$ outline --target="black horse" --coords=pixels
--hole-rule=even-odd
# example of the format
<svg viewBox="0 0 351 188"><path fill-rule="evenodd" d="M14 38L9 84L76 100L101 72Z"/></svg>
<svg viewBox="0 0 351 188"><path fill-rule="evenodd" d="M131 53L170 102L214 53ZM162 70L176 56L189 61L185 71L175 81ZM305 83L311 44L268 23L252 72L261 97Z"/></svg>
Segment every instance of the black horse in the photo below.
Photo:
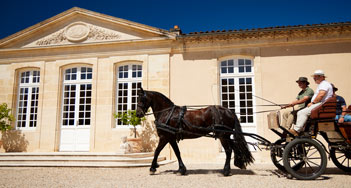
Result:
<svg viewBox="0 0 351 188"><path fill-rule="evenodd" d="M179 149L177 143L180 139L188 139L211 135L219 139L226 153L226 161L224 167L223 174L226 176L230 175L230 162L232 150L234 151L234 165L241 169L246 169L246 166L254 161L254 160L248 148L247 143L244 137L241 133L242 131L239 120L233 112L226 108L218 106L209 106L203 109L187 111L186 108L177 106L169 99L159 92L151 91L144 91L141 87L138 93L138 101L136 113L138 117L144 117L149 107L151 107L155 117L155 122L159 138L159 142L154 154L154 156L150 170L150 174L154 174L159 165L157 163L158 156L166 144L169 142L177 157L179 165L179 168L177 172L183 175L186 173L186 168L182 161ZM234 139L229 138L233 135Z"/></svg>

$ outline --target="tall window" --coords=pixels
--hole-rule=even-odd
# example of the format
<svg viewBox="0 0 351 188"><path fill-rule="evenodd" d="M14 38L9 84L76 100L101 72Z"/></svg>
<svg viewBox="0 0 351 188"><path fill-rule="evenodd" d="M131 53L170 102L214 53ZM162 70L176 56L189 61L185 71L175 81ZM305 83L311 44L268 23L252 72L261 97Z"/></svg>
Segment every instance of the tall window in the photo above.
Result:
<svg viewBox="0 0 351 188"><path fill-rule="evenodd" d="M20 73L19 78L18 98L17 103L17 121L16 125L18 129L35 128L37 125L38 101L39 91L40 75L40 71L34 70L30 70L32 71L25 71Z"/></svg>
<svg viewBox="0 0 351 188"><path fill-rule="evenodd" d="M253 66L253 62L249 59L229 59L227 60L221 61L220 67L221 87L221 102L222 106L230 109L236 113L240 119L242 123L254 123L253 106L253 91L254 87L253 82L254 77Z"/></svg>
<svg viewBox="0 0 351 188"><path fill-rule="evenodd" d="M117 71L116 102L116 112L119 113L127 112L129 110L136 110L137 106L137 91L142 85L142 65L132 64L128 64L130 65L124 65L117 67ZM117 119L117 126L120 125L124 125L122 121L119 119Z"/></svg>
<svg viewBox="0 0 351 188"><path fill-rule="evenodd" d="M86 67L76 67L70 68L65 70L64 74L63 89L63 97L62 120L62 126L67 128L71 127L75 127L88 126L91 124L91 108L92 86L92 68Z"/></svg>

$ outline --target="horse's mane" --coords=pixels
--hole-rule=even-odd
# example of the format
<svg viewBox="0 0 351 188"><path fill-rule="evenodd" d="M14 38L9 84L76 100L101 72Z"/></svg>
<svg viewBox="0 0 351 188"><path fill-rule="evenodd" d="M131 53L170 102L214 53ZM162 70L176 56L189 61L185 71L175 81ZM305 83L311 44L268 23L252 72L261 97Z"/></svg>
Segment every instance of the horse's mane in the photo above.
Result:
<svg viewBox="0 0 351 188"><path fill-rule="evenodd" d="M156 91L145 91L150 93L151 93L151 94L156 96L160 98L165 102L168 104L173 106L174 104L170 99L161 93Z"/></svg>

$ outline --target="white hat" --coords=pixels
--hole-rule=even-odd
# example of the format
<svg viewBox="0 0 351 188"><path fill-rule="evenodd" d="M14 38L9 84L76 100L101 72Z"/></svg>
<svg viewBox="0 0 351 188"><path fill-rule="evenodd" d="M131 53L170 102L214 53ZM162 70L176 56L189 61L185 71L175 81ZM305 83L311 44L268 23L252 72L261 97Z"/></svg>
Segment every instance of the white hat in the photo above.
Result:
<svg viewBox="0 0 351 188"><path fill-rule="evenodd" d="M325 76L324 71L320 70L316 70L312 76L318 75L319 76Z"/></svg>

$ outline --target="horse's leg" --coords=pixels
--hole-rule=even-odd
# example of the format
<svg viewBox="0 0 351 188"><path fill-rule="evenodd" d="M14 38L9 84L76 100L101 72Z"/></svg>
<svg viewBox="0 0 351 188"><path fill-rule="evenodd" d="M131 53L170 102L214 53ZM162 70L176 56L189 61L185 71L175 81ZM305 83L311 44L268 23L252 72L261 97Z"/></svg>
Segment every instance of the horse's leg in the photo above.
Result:
<svg viewBox="0 0 351 188"><path fill-rule="evenodd" d="M159 166L157 162L158 157L160 153L164 147L168 142L168 140L166 138L162 137L160 137L158 145L154 153L154 157L150 168L150 175L152 175L156 172L156 168L160 167Z"/></svg>
<svg viewBox="0 0 351 188"><path fill-rule="evenodd" d="M181 158L180 151L178 146L176 142L176 140L172 140L171 142L170 140L170 143L178 160L179 166L179 168L177 172L181 174L181 175L185 175L186 173L186 168Z"/></svg>
<svg viewBox="0 0 351 188"><path fill-rule="evenodd" d="M230 164L232 150L230 146L230 138L225 136L226 137L220 137L220 140L223 147L225 151L226 155L226 159L223 171L223 175L225 176L229 176L231 171Z"/></svg>

